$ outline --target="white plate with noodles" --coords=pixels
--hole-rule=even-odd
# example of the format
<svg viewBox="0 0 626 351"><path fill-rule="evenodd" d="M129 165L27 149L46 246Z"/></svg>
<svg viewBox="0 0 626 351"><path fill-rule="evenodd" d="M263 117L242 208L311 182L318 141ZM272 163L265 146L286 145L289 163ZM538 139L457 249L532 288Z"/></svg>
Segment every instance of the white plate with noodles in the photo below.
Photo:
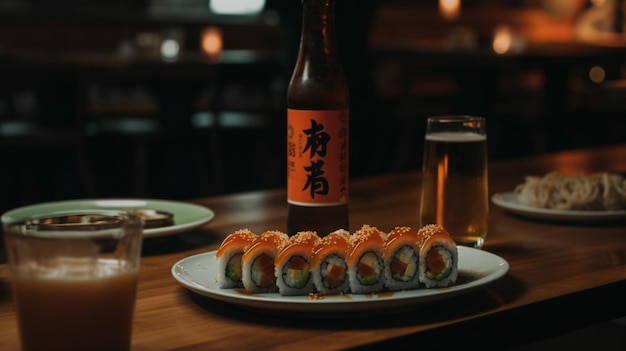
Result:
<svg viewBox="0 0 626 351"><path fill-rule="evenodd" d="M579 210L562 210L542 208L533 207L517 203L515 193L512 191L493 194L491 199L494 204L510 212L527 217L539 219L578 222L609 221L626 219L626 210L605 210L601 211Z"/></svg>
<svg viewBox="0 0 626 351"><path fill-rule="evenodd" d="M244 307L267 311L273 313L303 312L309 315L324 315L331 312L333 317L338 312L347 312L359 314L378 314L418 307L478 290L506 275L509 270L509 263L501 257L483 250L459 246L458 251L459 256L458 260L459 276L454 286L445 288L419 289L403 291L383 291L371 294L347 294L320 296L315 294L307 296L283 296L278 293L248 293L243 288L229 289L220 288L217 279L217 262L215 257L216 251L199 254L181 259L171 267L171 274L184 287L198 294Z"/></svg>

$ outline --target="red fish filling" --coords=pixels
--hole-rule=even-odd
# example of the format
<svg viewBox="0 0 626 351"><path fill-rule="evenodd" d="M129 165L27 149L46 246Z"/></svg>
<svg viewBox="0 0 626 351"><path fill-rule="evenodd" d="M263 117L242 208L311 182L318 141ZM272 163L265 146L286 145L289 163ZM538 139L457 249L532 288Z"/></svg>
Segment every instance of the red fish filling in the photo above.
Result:
<svg viewBox="0 0 626 351"><path fill-rule="evenodd" d="M447 277L451 272L452 259L451 254L449 251L442 247L432 247L428 252L426 258L426 274L428 278L432 279L441 280Z"/></svg>
<svg viewBox="0 0 626 351"><path fill-rule="evenodd" d="M400 281L408 281L415 277L417 270L418 263L416 254L409 246L404 246L396 251L390 263L390 270L392 274L393 279Z"/></svg>
<svg viewBox="0 0 626 351"><path fill-rule="evenodd" d="M326 258L321 269L324 280L324 285L328 288L332 289L338 287L344 283L346 279L346 272L347 268L345 262L341 258L336 255L332 255Z"/></svg>
<svg viewBox="0 0 626 351"><path fill-rule="evenodd" d="M372 285L378 282L380 276L381 270L382 265L379 258L376 254L372 252L368 252L363 255L357 264L357 277L362 285Z"/></svg>
<svg viewBox="0 0 626 351"><path fill-rule="evenodd" d="M289 259L287 265L283 269L283 280L288 286L300 289L306 285L310 278L310 265L308 261L301 256L294 256Z"/></svg>
<svg viewBox="0 0 626 351"><path fill-rule="evenodd" d="M274 259L266 254L262 254L255 259L252 268L252 272L251 276L253 281L255 285L261 288L268 288L276 284L276 280L274 270Z"/></svg>

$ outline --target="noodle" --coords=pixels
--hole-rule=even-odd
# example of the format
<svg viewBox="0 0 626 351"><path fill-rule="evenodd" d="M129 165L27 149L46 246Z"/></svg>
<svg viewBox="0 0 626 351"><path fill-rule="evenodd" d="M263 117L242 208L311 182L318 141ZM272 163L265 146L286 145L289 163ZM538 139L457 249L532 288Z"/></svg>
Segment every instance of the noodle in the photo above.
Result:
<svg viewBox="0 0 626 351"><path fill-rule="evenodd" d="M517 203L533 207L563 210L626 210L626 180L622 175L606 173L581 174L570 176L555 172L550 172L542 177L536 176L526 176L525 183L517 185L514 192Z"/></svg>

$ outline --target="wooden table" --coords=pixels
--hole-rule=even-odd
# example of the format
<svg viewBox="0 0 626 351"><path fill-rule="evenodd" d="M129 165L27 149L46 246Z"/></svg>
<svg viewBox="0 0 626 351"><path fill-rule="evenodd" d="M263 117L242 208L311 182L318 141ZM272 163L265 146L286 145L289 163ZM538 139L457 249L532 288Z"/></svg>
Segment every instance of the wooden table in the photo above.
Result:
<svg viewBox="0 0 626 351"><path fill-rule="evenodd" d="M445 344L447 348L488 346L497 349L512 347L626 315L626 221L607 223L561 223L532 220L512 215L495 206L491 206L489 235L484 250L501 256L510 263L510 271L506 276L483 289L421 308L379 316L351 317L342 313L330 318L308 318L304 316L278 316L241 308L193 293L178 284L170 274L171 266L182 258L216 249L226 235L240 227L259 232L270 229L285 229L286 205L283 189L192 200L214 210L217 217L203 228L175 236L147 241L144 248L138 291L133 339L133 350L206 350L210 349L245 350L259 349L320 350L356 348L389 349L411 341L415 346ZM388 175L353 181L351 191L351 230L367 222L387 231L397 225L417 226L420 173ZM526 159L492 162L490 166L490 193L510 190L528 174L541 174L555 169L565 171L608 171L626 173L626 144L603 148L569 151ZM14 309L11 298L7 265L0 264L0 349L14 350L19 348Z"/></svg>

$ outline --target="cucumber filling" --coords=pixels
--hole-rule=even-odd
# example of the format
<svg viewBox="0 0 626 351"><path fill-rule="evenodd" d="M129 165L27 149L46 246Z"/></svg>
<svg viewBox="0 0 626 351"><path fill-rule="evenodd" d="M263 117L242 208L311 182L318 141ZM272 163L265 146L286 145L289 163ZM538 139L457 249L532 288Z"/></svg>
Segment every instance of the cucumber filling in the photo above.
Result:
<svg viewBox="0 0 626 351"><path fill-rule="evenodd" d="M235 282L241 281L242 273L242 267L241 262L242 254L234 254L229 260L226 267L225 276L231 280Z"/></svg>
<svg viewBox="0 0 626 351"><path fill-rule="evenodd" d="M449 276L451 271L450 267L446 267L441 273L437 274L433 274L433 272L428 271L426 274L429 279L433 279L439 281L444 279Z"/></svg>
<svg viewBox="0 0 626 351"><path fill-rule="evenodd" d="M283 280L286 285L293 288L300 289L304 287L308 282L311 276L310 271L310 264L305 259L300 256L293 256L283 268Z"/></svg>

